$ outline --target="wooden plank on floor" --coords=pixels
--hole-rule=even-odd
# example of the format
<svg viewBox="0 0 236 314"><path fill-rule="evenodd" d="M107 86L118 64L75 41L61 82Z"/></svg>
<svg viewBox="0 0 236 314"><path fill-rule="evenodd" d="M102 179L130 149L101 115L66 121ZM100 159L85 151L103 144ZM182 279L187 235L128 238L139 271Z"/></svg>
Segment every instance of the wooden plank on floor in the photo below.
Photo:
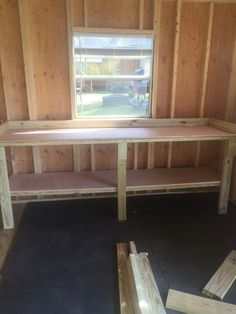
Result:
<svg viewBox="0 0 236 314"><path fill-rule="evenodd" d="M1 229L0 232L0 272L1 270L6 258L11 244L17 227L19 223L23 213L25 206L25 204L15 204L13 207L14 218L15 222L15 228L10 230L5 230Z"/></svg>
<svg viewBox="0 0 236 314"><path fill-rule="evenodd" d="M123 314L134 314L132 299L130 293L130 288L128 278L127 268L128 252L128 247L127 243L117 243L117 252L118 272L119 289L120 309L120 313Z"/></svg>
<svg viewBox="0 0 236 314"><path fill-rule="evenodd" d="M190 294L170 289L168 295L166 304L166 308L185 313L190 314L236 314L236 305L226 303L219 301L209 299L202 297L195 296Z"/></svg>
<svg viewBox="0 0 236 314"><path fill-rule="evenodd" d="M153 275L149 261L145 253L140 253L138 254L130 254L128 261L128 270L133 302L134 304L135 313L140 314L166 314L164 306L162 302L160 294Z"/></svg>
<svg viewBox="0 0 236 314"><path fill-rule="evenodd" d="M130 241L129 244L129 249L130 253L135 254L137 254L137 249L134 241Z"/></svg>
<svg viewBox="0 0 236 314"><path fill-rule="evenodd" d="M222 300L227 292L230 288L236 278L236 250L232 250L230 254L227 257L222 264L215 273L210 280L206 285L203 290L203 294L204 294L209 297L216 297Z"/></svg>

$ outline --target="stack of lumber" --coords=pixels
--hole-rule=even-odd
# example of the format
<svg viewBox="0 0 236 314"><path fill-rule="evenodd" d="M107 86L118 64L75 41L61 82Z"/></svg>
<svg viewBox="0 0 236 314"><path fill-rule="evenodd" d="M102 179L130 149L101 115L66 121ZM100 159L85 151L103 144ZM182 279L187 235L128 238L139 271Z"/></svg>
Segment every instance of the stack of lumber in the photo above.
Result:
<svg viewBox="0 0 236 314"><path fill-rule="evenodd" d="M120 313L123 314L167 314L166 313L152 270L146 253L137 253L136 247L133 241L128 244L126 243L118 243L117 246L118 272L120 303Z"/></svg>
<svg viewBox="0 0 236 314"><path fill-rule="evenodd" d="M118 273L120 301L120 314L167 314L164 306L146 253L138 253L134 242L129 242L129 244L125 243L118 243L117 246ZM166 308L178 311L183 313L196 314L236 314L236 305L226 303L201 297L171 289L169 289L168 295L166 303ZM236 251L232 251L204 288L203 292L206 296L215 297L222 299L229 289L236 278Z"/></svg>

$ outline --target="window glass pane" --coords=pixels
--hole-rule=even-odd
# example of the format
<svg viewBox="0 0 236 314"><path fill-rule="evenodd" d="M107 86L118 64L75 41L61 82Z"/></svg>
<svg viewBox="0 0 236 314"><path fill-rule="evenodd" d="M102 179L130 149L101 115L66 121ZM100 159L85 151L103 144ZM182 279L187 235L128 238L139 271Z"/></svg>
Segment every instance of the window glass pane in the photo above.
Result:
<svg viewBox="0 0 236 314"><path fill-rule="evenodd" d="M134 117L142 117L149 116L150 108L150 93L152 66L152 55L153 39L149 36L101 35L81 35L74 35L73 41L74 61L74 73L76 101L76 111L78 117L103 116L111 116L120 117L125 116Z"/></svg>

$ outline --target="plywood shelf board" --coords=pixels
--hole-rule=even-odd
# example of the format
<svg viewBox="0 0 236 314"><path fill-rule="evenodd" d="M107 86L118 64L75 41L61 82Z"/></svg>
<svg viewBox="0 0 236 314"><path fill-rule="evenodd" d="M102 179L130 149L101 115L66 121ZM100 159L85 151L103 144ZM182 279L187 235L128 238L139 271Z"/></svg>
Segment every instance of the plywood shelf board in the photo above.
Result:
<svg viewBox="0 0 236 314"><path fill-rule="evenodd" d="M19 174L11 176L9 181L11 193L12 196L35 195L42 194L49 195L72 194L78 192L84 193L99 192L117 192L117 171L106 170L108 171L80 172L64 172L33 174ZM171 188L175 189L182 188L200 187L207 186L219 186L220 182L218 174L205 167L198 167L194 168L151 169L137 170L127 170L127 185L126 190L130 191L151 189L156 190Z"/></svg>
<svg viewBox="0 0 236 314"><path fill-rule="evenodd" d="M82 128L84 129L76 128L50 128L14 129L6 130L0 137L0 145L5 146L23 146L46 145L71 144L80 143L84 144L89 143L118 143L123 141L130 142L163 142L174 141L217 140L228 139L236 136L235 135L226 131L209 126L196 126L192 127L188 126L177 126L173 127L162 126L158 127L148 127L126 128Z"/></svg>

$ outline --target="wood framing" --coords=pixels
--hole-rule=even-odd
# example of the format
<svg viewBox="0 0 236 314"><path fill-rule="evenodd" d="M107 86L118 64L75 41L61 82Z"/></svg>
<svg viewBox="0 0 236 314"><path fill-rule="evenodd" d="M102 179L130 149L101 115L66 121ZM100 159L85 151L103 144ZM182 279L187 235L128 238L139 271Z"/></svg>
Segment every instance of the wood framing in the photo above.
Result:
<svg viewBox="0 0 236 314"><path fill-rule="evenodd" d="M37 117L37 102L35 86L35 76L33 68L33 61L31 53L31 49L29 39L30 35L29 34L30 30L27 19L28 14L27 9L28 11L27 5L24 0L18 0L18 2L20 17L21 32L22 42L23 55L26 81L26 88L28 104L29 112L29 119L34 121ZM33 154L33 159L34 169L35 173L41 173L42 170L41 167L40 149L38 147L34 147L32 152Z"/></svg>
<svg viewBox="0 0 236 314"><path fill-rule="evenodd" d="M84 33L111 34L124 34L143 35L153 35L156 33L152 30L146 30L134 29L116 28L103 28L85 27L72 27L73 32L76 33Z"/></svg>
<svg viewBox="0 0 236 314"><path fill-rule="evenodd" d="M182 0L177 0L176 19L176 26L175 39L174 52L173 71L172 89L171 96L171 108L170 117L173 118L174 118L175 112L176 92L177 74L178 61L179 47L180 28L181 18L181 16Z"/></svg>
<svg viewBox="0 0 236 314"><path fill-rule="evenodd" d="M94 122L90 121L92 127L82 128L78 121L48 121L44 122L39 121L34 125L33 121L10 122L5 124L0 135L0 146L3 151L3 146L28 146L38 150L38 146L53 145L76 145L88 144L92 146L89 153L92 158L90 172L85 171L77 172L60 172L36 174L18 174L11 176L10 181L11 196L58 195L70 195L78 193L112 193L117 192L118 198L118 217L120 221L126 219L126 191L147 191L208 187L220 187L219 211L225 214L227 207L230 179L233 158L236 151L235 139L236 135L234 124L216 120L200 119L168 119L159 121L154 119L151 123L149 120L121 120L122 127L111 127L113 121L108 121L106 127L95 127ZM153 169L154 163L154 150L156 142L185 142L188 141L226 141L224 164L221 178L214 172L205 167L199 167L164 169ZM117 174L115 170L97 171L94 144L118 144L118 151ZM138 169L138 152L134 151L134 166L135 170L126 170L127 154L127 146L133 142L137 151L138 143L149 143L148 169ZM81 170L81 165L77 164L76 170ZM80 151L77 151L77 159L80 155ZM145 124L149 125L143 128Z"/></svg>
<svg viewBox="0 0 236 314"><path fill-rule="evenodd" d="M208 25L207 38L205 56L202 84L201 88L200 103L200 108L199 117L202 118L204 117L204 110L206 97L207 83L208 74L209 62L211 44L212 32L213 25L214 7L214 3L213 1L209 3L209 16ZM200 153L201 146L199 141L197 144L196 160L195 165L197 166L199 165Z"/></svg>
<svg viewBox="0 0 236 314"><path fill-rule="evenodd" d="M175 38L174 51L173 70L172 88L171 91L171 98L170 117L174 119L175 113L176 93L177 79L178 58L179 52L179 46L180 28L181 16L182 0L177 0L176 17L176 23ZM169 169L171 167L172 155L173 145L170 141L168 148L168 159L167 164Z"/></svg>
<svg viewBox="0 0 236 314"><path fill-rule="evenodd" d="M118 159L117 172L118 180L117 178L118 202L118 220L121 221L126 220L126 171L127 151L127 143L119 143L118 146Z"/></svg>
<svg viewBox="0 0 236 314"><path fill-rule="evenodd" d="M231 180L233 163L234 157L236 153L236 149L235 142L230 140L225 142L224 152L223 161L223 165L221 175L221 184L220 188L219 205L219 214L226 214L227 212L228 200L230 188L230 184Z"/></svg>
<svg viewBox="0 0 236 314"><path fill-rule="evenodd" d="M201 92L200 101L200 118L203 118L204 116L204 108L206 95L207 83L208 72L209 64L210 49L211 45L212 31L213 22L214 10L214 3L213 1L208 5L210 6L209 11L208 32L207 30L207 41L206 46L205 57L203 73L203 80Z"/></svg>
<svg viewBox="0 0 236 314"><path fill-rule="evenodd" d="M144 19L144 0L139 0L139 29L141 30L143 29Z"/></svg>
<svg viewBox="0 0 236 314"><path fill-rule="evenodd" d="M156 118L157 114L157 108L158 100L157 89L154 83L154 81L158 76L158 66L160 61L159 58L160 55L159 50L160 35L161 19L161 8L162 0L158 0L154 2L154 17L153 26L155 33L154 42L153 63L152 84L152 96L151 100L152 104L151 109L151 118Z"/></svg>
<svg viewBox="0 0 236 314"><path fill-rule="evenodd" d="M191 294L186 293L170 289L168 295L166 304L166 308L185 313L190 314L223 314L236 313L236 305L234 305L201 297L195 296Z"/></svg>
<svg viewBox="0 0 236 314"><path fill-rule="evenodd" d="M83 0L84 4L84 27L88 27L88 11L87 4L87 0Z"/></svg>
<svg viewBox="0 0 236 314"><path fill-rule="evenodd" d="M74 119L76 118L75 101L75 93L74 74L73 54L73 40L72 35L73 37L72 30L72 22L71 18L72 18L71 10L72 12L71 5L72 7L71 0L67 0L66 2L67 16L67 33L68 47L69 67L70 87L71 110L71 118Z"/></svg>
<svg viewBox="0 0 236 314"><path fill-rule="evenodd" d="M30 29L29 24L27 20L27 16L29 16L28 11L27 13L28 8L25 0L18 0L20 18L22 45L25 72L26 84L27 88L26 88L28 103L29 115L30 119L36 119L37 115L37 103L35 87L34 74L32 60L31 50L29 40L29 35Z"/></svg>
<svg viewBox="0 0 236 314"><path fill-rule="evenodd" d="M16 230L16 228L12 229L14 230L0 230L0 273L3 266L9 250ZM19 223L25 207L25 204L15 204L13 207L14 219L16 227L17 227Z"/></svg>
<svg viewBox="0 0 236 314"><path fill-rule="evenodd" d="M138 143L134 143L134 169L137 170L138 168Z"/></svg>
<svg viewBox="0 0 236 314"><path fill-rule="evenodd" d="M236 0L197 0L193 1L185 0L157 0L103 0L99 2L95 0L39 1L17 0L2 1L0 16L0 39L2 82L6 107L2 112L2 119L15 120L23 120L32 119L29 124L23 122L22 126L17 122L12 121L17 128L41 128L40 123L46 125L47 121L35 121L39 119L75 119L75 104L69 97L74 95L73 81L69 87L69 72L73 72L72 33L93 33L151 35L155 39L153 72L150 122L134 118L127 122L122 121L93 119L68 122L68 128L105 127L116 127L155 126L155 117L166 118L198 116L206 116L236 122L235 98L235 46L236 30L235 26ZM15 175L19 172L70 171L88 170L94 168L93 159L89 145L96 144L90 142L86 147L65 146L63 142L54 147L33 147L33 163L31 147L12 147L7 161L13 165L12 169ZM169 154L166 146L156 145L154 152L152 143L146 145L135 142L128 154L128 167L141 168L151 168L155 166L174 166L179 165L184 166L210 164L213 158L218 165L219 154L212 152L210 145L197 143L191 144L173 144L169 143ZM99 154L97 153L96 170L103 170L105 164L109 170L114 170L115 159L108 152L114 148L107 145L105 150L97 143L96 152L103 150L103 165L99 160ZM53 120L51 127L66 127L67 122L63 120L59 123ZM211 125L218 128L215 122ZM232 185L232 192L236 186ZM216 142L214 146L218 150Z"/></svg>
<svg viewBox="0 0 236 314"><path fill-rule="evenodd" d="M214 297L218 298L222 300L228 291L235 280L236 278L236 251L232 250L225 260L206 285L203 290L203 294L204 294L209 297L214 298Z"/></svg>
<svg viewBox="0 0 236 314"><path fill-rule="evenodd" d="M5 149L2 147L0 147L0 200L2 217L3 225L4 229L10 229L14 228L14 224L12 207L11 200L9 185L8 177L6 160L5 153Z"/></svg>
<svg viewBox="0 0 236 314"><path fill-rule="evenodd" d="M236 100L236 91L235 87L236 83L236 37L235 39L234 48L233 52L232 69L232 70L230 78L228 93L227 105L226 112L226 120L229 121L234 121L235 108Z"/></svg>

